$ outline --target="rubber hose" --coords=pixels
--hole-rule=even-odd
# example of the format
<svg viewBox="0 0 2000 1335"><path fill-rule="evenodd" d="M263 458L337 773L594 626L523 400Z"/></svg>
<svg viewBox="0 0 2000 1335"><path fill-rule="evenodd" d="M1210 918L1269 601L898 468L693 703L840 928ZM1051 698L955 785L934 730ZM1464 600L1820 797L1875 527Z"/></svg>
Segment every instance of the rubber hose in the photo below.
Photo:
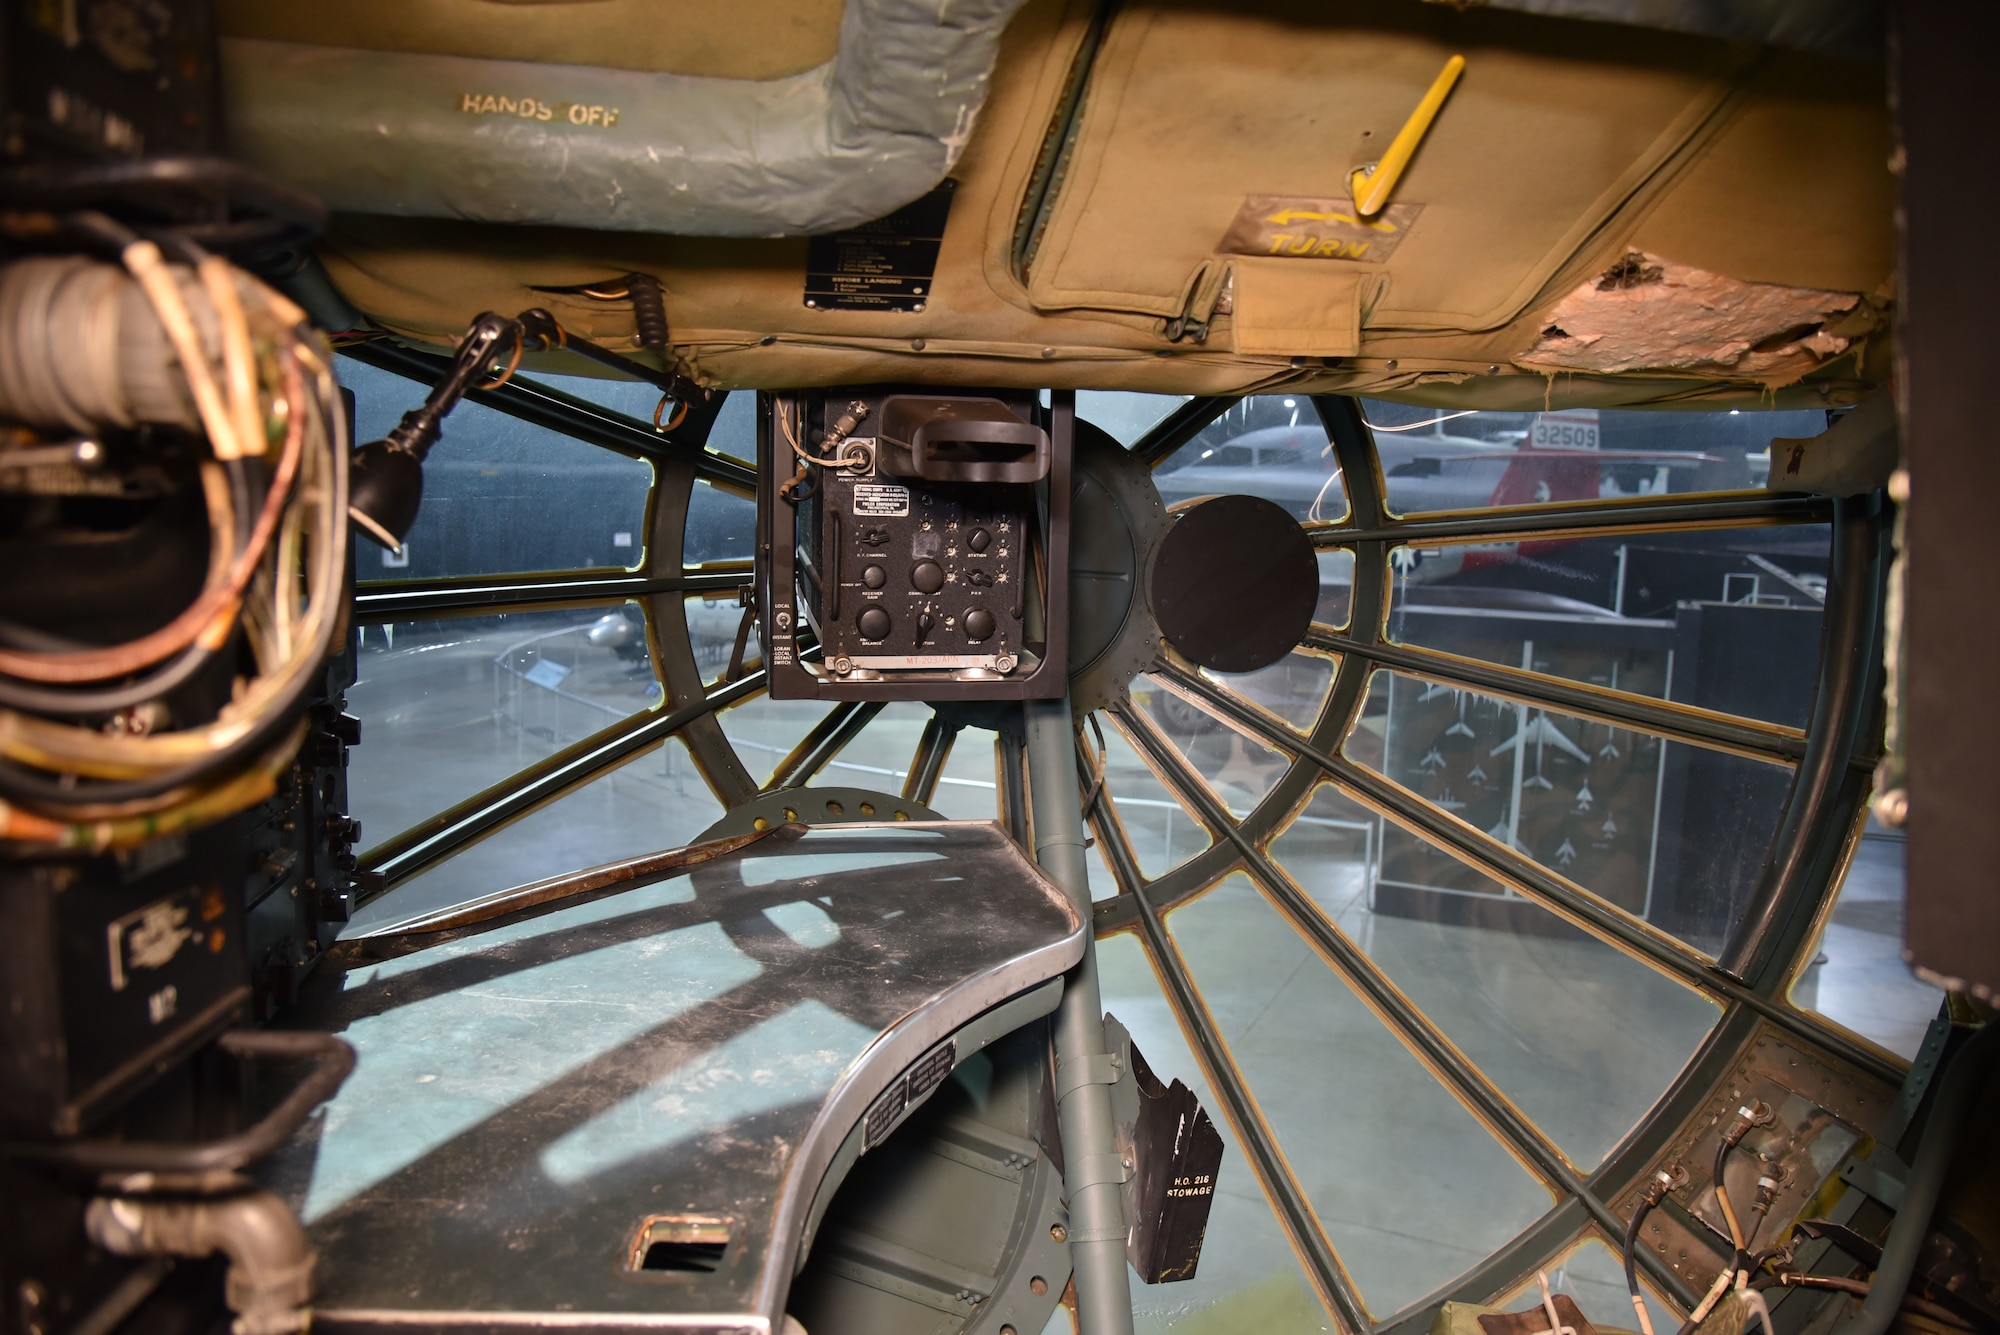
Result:
<svg viewBox="0 0 2000 1335"><path fill-rule="evenodd" d="M1636 1256L1639 1245L1638 1236L1642 1223L1654 1206L1654 1201L1649 1191L1641 1195L1624 1233L1623 1262L1625 1277L1635 1313L1645 1335L1653 1335L1636 1271Z"/></svg>
<svg viewBox="0 0 2000 1335"><path fill-rule="evenodd" d="M1636 1250L1638 1246L1638 1234L1642 1223L1652 1207L1650 1201L1642 1196L1624 1233L1624 1270L1629 1292L1636 1298L1641 1295L1636 1269Z"/></svg>
<svg viewBox="0 0 2000 1335"><path fill-rule="evenodd" d="M159 698L193 677L214 655L197 642L156 670L122 686L86 689L67 689L41 686L0 677L0 707L68 717L115 712Z"/></svg>

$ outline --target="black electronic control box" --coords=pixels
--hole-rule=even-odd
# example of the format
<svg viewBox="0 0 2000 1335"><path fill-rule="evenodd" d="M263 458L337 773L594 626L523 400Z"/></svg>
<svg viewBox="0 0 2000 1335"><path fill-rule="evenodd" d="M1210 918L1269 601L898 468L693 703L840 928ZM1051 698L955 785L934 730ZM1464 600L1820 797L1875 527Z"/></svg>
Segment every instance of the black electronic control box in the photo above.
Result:
<svg viewBox="0 0 2000 1335"><path fill-rule="evenodd" d="M221 144L213 0L21 0L0 6L0 160L114 160L216 152Z"/></svg>
<svg viewBox="0 0 2000 1335"><path fill-rule="evenodd" d="M1047 407L1033 391L877 386L764 397L760 428L760 599L771 694L778 698L867 699L1016 699L1057 697L1065 687L1069 473L1074 397L1061 394Z"/></svg>
<svg viewBox="0 0 2000 1335"><path fill-rule="evenodd" d="M0 1135L33 1137L71 1135L242 1017L250 995L240 877L242 818L236 817L186 834L166 836L125 854L9 861L0 867L0 1023Z"/></svg>

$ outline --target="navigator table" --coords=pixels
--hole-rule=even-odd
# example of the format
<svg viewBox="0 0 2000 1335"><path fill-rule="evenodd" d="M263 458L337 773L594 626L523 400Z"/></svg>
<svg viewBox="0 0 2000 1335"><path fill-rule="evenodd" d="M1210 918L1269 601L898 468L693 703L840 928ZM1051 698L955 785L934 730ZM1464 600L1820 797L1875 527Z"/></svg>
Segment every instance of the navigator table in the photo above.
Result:
<svg viewBox="0 0 2000 1335"><path fill-rule="evenodd" d="M314 1325L323 1331L397 1328L765 1331L777 1326L803 1247L837 1181L974 1051L1055 1007L1063 973L1082 957L1085 927L1075 911L996 825L936 822L789 830L678 875L431 945L392 930L342 945L300 1005L300 1025L342 1034L360 1053L355 1075L264 1170L267 1181L299 1206L319 1257Z"/></svg>

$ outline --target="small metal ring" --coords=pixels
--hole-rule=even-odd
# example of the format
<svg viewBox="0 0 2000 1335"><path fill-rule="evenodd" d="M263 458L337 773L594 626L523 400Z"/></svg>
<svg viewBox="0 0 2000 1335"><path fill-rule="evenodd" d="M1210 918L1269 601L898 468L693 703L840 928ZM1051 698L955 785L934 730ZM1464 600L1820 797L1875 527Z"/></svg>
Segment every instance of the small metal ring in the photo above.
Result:
<svg viewBox="0 0 2000 1335"><path fill-rule="evenodd" d="M505 385L512 379L518 368L522 358L525 339L517 339L514 344L511 358L505 371L495 378L481 384L478 388L483 391L495 390Z"/></svg>

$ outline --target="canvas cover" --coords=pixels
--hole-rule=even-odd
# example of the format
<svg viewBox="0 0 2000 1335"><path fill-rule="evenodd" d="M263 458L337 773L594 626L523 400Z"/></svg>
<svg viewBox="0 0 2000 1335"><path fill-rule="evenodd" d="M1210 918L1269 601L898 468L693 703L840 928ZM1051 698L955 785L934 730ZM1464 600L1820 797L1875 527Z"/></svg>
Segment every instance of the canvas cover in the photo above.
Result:
<svg viewBox="0 0 2000 1335"><path fill-rule="evenodd" d="M1005 30L983 112L956 165L920 310L808 305L813 242L578 228L522 227L344 211L320 251L340 292L385 329L420 341L448 342L478 310L550 305L574 329L631 349L630 308L551 291L643 270L665 285L675 361L715 385L772 387L892 379L1226 393L1276 387L1377 393L1441 404L1531 408L1568 403L1850 403L1887 377L1894 188L1882 71L1869 61L1561 18L1393 0L1245 4L1028 0ZM1728 349L1622 348L1615 372L1549 359L1548 316L1581 293L1618 295L1616 275L1658 270L1686 291L1742 294L1746 311L1820 310L1826 327L1792 331L1784 356L1722 357ZM1270 218L1339 213L1347 174L1395 129L1449 53L1468 65L1384 213L1397 234L1309 218L1290 232ZM463 0L500 15L553 8Z"/></svg>

